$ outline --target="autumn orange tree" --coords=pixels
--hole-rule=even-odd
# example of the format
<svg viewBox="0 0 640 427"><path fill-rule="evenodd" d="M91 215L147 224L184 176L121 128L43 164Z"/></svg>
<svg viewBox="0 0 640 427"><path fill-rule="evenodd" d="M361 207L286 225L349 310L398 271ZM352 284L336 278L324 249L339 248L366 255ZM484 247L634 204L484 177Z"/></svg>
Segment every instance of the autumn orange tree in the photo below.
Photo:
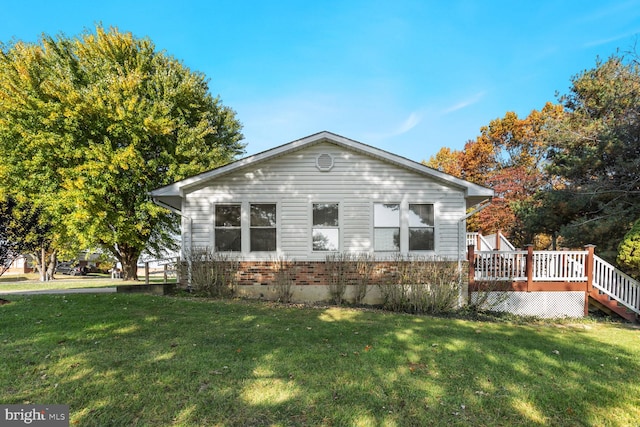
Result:
<svg viewBox="0 0 640 427"><path fill-rule="evenodd" d="M504 117L495 119L480 129L480 135L466 143L464 149L460 151L443 148L425 164L442 171L478 184L493 188L496 194L492 204L478 214L470 218L468 222L469 229L487 234L501 230L517 247L534 241L533 231L527 228L518 214L540 189L554 186L554 181L544 171L548 125L564 113L561 105L547 103L540 111L534 110L525 118L519 118L515 112L507 112Z"/></svg>

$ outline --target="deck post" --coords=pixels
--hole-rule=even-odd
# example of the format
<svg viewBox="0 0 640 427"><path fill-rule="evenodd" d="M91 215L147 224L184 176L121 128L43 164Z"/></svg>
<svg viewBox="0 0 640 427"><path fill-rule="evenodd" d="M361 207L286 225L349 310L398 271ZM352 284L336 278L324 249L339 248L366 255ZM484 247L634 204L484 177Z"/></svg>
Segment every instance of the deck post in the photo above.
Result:
<svg viewBox="0 0 640 427"><path fill-rule="evenodd" d="M530 288L532 287L533 281L533 244L526 245L527 250L526 261L527 288L526 291L530 293Z"/></svg>
<svg viewBox="0 0 640 427"><path fill-rule="evenodd" d="M588 317L588 310L589 296L593 290L593 283L594 261L594 255L595 245L586 245L585 249L587 252L587 256L585 262L585 274L587 279L585 296L585 300L584 315Z"/></svg>
<svg viewBox="0 0 640 427"><path fill-rule="evenodd" d="M501 247L501 238L502 234L500 230L499 229L496 233L495 238L495 244L494 249L498 251L500 251Z"/></svg>
<svg viewBox="0 0 640 427"><path fill-rule="evenodd" d="M470 302L472 288L475 284L475 269L474 265L475 257L475 245L468 245L467 251L468 257L468 299Z"/></svg>

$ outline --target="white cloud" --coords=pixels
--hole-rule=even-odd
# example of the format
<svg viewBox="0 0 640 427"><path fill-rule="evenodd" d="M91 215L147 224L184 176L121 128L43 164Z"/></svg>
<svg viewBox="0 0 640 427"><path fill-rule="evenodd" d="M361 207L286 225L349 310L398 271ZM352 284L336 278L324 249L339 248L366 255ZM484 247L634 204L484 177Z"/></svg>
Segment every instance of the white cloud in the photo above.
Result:
<svg viewBox="0 0 640 427"><path fill-rule="evenodd" d="M621 35L614 36L609 38L596 40L588 42L583 45L584 48L596 47L608 44L620 40L631 37L636 36L640 33L640 29L639 31L635 31L626 33Z"/></svg>
<svg viewBox="0 0 640 427"><path fill-rule="evenodd" d="M443 110L442 113L444 115L463 109L480 101L485 95L487 91L481 91L472 96L457 103Z"/></svg>
<svg viewBox="0 0 640 427"><path fill-rule="evenodd" d="M391 130L387 132L378 132L372 133L365 131L363 134L367 140L380 140L390 138L404 134L410 131L422 122L423 114L419 111L414 111L409 114L401 123Z"/></svg>
<svg viewBox="0 0 640 427"><path fill-rule="evenodd" d="M403 134L414 128L416 126L421 122L421 115L417 112L411 112L409 116L397 129L394 135L398 135Z"/></svg>

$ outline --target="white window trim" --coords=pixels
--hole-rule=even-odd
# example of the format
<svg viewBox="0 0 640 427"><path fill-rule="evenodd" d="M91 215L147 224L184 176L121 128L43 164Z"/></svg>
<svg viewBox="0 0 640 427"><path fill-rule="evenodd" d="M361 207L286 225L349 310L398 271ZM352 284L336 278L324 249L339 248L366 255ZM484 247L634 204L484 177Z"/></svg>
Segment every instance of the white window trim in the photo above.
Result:
<svg viewBox="0 0 640 427"><path fill-rule="evenodd" d="M268 254L276 254L280 252L280 238L279 240L281 226L280 215L280 211L281 211L279 203L274 201L253 201L246 202L246 223L247 233L246 252L253 255ZM276 222L275 226L276 232L276 249L273 251L251 251L251 205L267 204L275 205L276 209ZM262 227L265 228L272 228L274 227Z"/></svg>
<svg viewBox="0 0 640 427"><path fill-rule="evenodd" d="M280 201L259 199L249 199L251 200L233 201L225 201L213 202L211 205L211 239L210 237L211 248L215 248L215 212L216 206L223 205L240 205L241 213L241 249L239 252L225 251L220 253L240 256L244 259L252 260L258 260L264 258L271 258L271 256L281 253L282 212ZM272 204L276 205L276 251L251 251L250 238L251 227L250 222L250 206L253 204Z"/></svg>
<svg viewBox="0 0 640 427"><path fill-rule="evenodd" d="M437 234L438 230L437 217L438 219L437 210L437 202L420 201L408 200L406 207L406 222L407 220L406 229L407 237L406 241L407 249L407 253L416 254L429 254L429 255L437 253ZM434 240L433 245L433 250L419 250L409 251L409 228L419 228L417 227L410 227L408 223L409 205L420 205L418 204L428 205L432 205L433 207L434 223L433 228L434 232L433 236ZM421 227L424 228L430 228L428 227Z"/></svg>
<svg viewBox="0 0 640 427"><path fill-rule="evenodd" d="M398 201L374 201L371 205L371 220L373 225L371 235L371 251L378 254L397 254L402 253L402 202ZM376 250L375 247L376 244L375 239L375 231L377 228L386 229L394 227L376 227L375 222L375 204L395 204L399 205L399 221L398 225L400 236L400 246L398 250Z"/></svg>
<svg viewBox="0 0 640 427"><path fill-rule="evenodd" d="M407 199L400 202L396 201L373 201L370 208L371 216L371 251L382 256L392 254L411 255L409 254L424 255L434 255L438 253L439 217L439 203L432 201L426 201L419 199ZM374 204L400 204L400 251L375 251L375 223ZM434 250L409 251L409 204L424 204L433 205L434 209Z"/></svg>
<svg viewBox="0 0 640 427"><path fill-rule="evenodd" d="M215 252L233 255L238 254L242 254L243 246L244 242L243 241L244 236L243 229L243 211L242 202L232 201L226 202L216 203L212 205L212 215L211 222L212 226L211 247L212 251ZM216 206L236 206L240 204L240 222L241 242L241 246L240 251L216 251L215 248L216 222Z"/></svg>
<svg viewBox="0 0 640 427"><path fill-rule="evenodd" d="M333 254L341 252L344 248L343 215L343 201L334 199L332 200L313 200L309 203L308 212L309 223L308 238L308 252L315 255ZM338 227L316 227L313 223L313 204L338 204ZM325 251L313 250L313 231L315 228L336 229L338 230L338 249L334 251L329 250Z"/></svg>

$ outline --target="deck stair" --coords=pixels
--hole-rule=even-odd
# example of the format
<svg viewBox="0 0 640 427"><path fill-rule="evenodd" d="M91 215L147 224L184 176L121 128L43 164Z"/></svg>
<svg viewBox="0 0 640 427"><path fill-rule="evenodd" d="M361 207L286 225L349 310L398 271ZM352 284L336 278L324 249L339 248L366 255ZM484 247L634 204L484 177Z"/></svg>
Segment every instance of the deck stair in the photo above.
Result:
<svg viewBox="0 0 640 427"><path fill-rule="evenodd" d="M640 317L640 283L597 256L594 255L593 274L593 287L589 295L589 299L595 306L602 305L606 307L613 312L626 319L632 321L638 321Z"/></svg>
<svg viewBox="0 0 640 427"><path fill-rule="evenodd" d="M630 321L638 321L638 315L631 310L627 308L616 300L606 295L595 292L597 293L589 293L589 305L609 315L619 316Z"/></svg>

